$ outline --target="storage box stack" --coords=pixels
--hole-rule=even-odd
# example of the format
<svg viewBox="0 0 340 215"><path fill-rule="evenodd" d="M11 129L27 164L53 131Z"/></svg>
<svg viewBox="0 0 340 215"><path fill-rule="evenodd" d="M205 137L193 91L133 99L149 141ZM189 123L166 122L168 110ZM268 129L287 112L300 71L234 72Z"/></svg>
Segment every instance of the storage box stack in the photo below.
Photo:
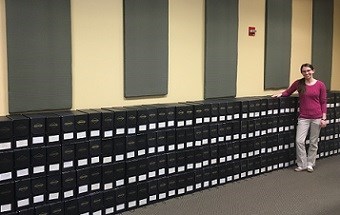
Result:
<svg viewBox="0 0 340 215"><path fill-rule="evenodd" d="M114 214L219 185L287 167L295 163L295 131L298 106L296 97L281 98L261 97L248 97L185 102L181 103L146 105L52 112L14 114L0 117L0 214ZM340 92L329 92L328 97L328 115L329 125L321 130L318 157L325 157L339 153L340 99Z"/></svg>

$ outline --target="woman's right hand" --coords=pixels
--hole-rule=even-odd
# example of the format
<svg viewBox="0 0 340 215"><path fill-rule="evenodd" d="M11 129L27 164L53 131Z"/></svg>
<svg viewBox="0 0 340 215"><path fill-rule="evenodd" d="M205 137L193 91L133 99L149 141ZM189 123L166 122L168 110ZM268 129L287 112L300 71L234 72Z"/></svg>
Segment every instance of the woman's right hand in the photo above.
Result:
<svg viewBox="0 0 340 215"><path fill-rule="evenodd" d="M275 94L270 97L277 98L278 98L282 96L282 93L278 94Z"/></svg>

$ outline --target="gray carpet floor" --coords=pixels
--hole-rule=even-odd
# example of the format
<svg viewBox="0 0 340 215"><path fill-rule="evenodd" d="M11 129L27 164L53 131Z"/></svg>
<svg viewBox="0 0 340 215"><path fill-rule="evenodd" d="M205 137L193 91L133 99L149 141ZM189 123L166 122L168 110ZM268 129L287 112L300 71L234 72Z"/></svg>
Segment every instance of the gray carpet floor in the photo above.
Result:
<svg viewBox="0 0 340 215"><path fill-rule="evenodd" d="M303 172L295 172L293 167L278 170L246 179L245 179L186 195L136 209L132 211L123 212L123 215L209 215L310 215L340 215L340 154L317 160L317 165L313 173Z"/></svg>

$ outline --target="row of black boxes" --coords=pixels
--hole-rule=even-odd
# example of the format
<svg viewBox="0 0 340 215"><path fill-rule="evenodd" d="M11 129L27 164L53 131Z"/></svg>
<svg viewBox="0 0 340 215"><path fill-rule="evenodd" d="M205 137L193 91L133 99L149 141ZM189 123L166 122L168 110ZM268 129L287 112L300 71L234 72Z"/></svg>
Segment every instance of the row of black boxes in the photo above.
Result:
<svg viewBox="0 0 340 215"><path fill-rule="evenodd" d="M67 111L14 114L0 117L0 214L113 214L200 190L287 167L295 163L295 131L298 102L296 97L279 98L261 97L248 97L166 104ZM330 92L328 96L328 113L329 125L321 131L318 156L325 157L339 153L340 93Z"/></svg>

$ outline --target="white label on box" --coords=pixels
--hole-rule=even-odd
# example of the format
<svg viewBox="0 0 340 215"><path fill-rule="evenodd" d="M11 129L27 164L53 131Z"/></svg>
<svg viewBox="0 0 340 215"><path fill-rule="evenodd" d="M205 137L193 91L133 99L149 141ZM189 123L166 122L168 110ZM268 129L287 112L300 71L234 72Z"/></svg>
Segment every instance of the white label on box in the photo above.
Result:
<svg viewBox="0 0 340 215"><path fill-rule="evenodd" d="M272 166L268 166L267 168L269 172L270 171L272 170Z"/></svg>
<svg viewBox="0 0 340 215"><path fill-rule="evenodd" d="M274 146L273 149L273 151L277 151L278 150L277 146Z"/></svg>
<svg viewBox="0 0 340 215"><path fill-rule="evenodd" d="M246 177L246 173L244 172L241 173L241 178L242 178Z"/></svg>
<svg viewBox="0 0 340 215"><path fill-rule="evenodd" d="M226 162L226 158L225 157L221 157L219 160L219 163L225 163Z"/></svg>
<svg viewBox="0 0 340 215"><path fill-rule="evenodd" d="M268 148L267 151L269 153L273 152L272 151L272 148Z"/></svg>
<svg viewBox="0 0 340 215"><path fill-rule="evenodd" d="M16 147L18 148L23 147L27 147L28 145L28 140L20 140L16 141Z"/></svg>
<svg viewBox="0 0 340 215"><path fill-rule="evenodd" d="M253 175L253 171L248 171L247 175L249 176Z"/></svg>
<svg viewBox="0 0 340 215"><path fill-rule="evenodd" d="M241 156L241 158L246 158L247 157L247 153L242 153Z"/></svg>
<svg viewBox="0 0 340 215"><path fill-rule="evenodd" d="M59 171L60 167L60 165L58 164L52 164L50 165L49 166L49 171Z"/></svg>
<svg viewBox="0 0 340 215"><path fill-rule="evenodd" d="M186 191L188 192L193 191L194 188L193 185L189 185L191 186L187 186Z"/></svg>
<svg viewBox="0 0 340 215"><path fill-rule="evenodd" d="M255 116L253 112L250 112L249 115L249 117L254 117Z"/></svg>
<svg viewBox="0 0 340 215"><path fill-rule="evenodd" d="M176 194L175 190L172 190L168 192L168 196L172 196Z"/></svg>
<svg viewBox="0 0 340 215"><path fill-rule="evenodd" d="M115 161L119 161L124 160L124 154L120 154L122 155L116 155L115 157Z"/></svg>
<svg viewBox="0 0 340 215"><path fill-rule="evenodd" d="M209 183L210 185L209 181L205 181L203 184L204 187L209 187Z"/></svg>
<svg viewBox="0 0 340 215"><path fill-rule="evenodd" d="M193 142L187 142L186 145L188 148L193 147ZM183 148L184 148L184 147L183 146Z"/></svg>
<svg viewBox="0 0 340 215"><path fill-rule="evenodd" d="M82 185L84 186L80 186L78 192L79 190L79 194L83 193L88 192L88 185Z"/></svg>
<svg viewBox="0 0 340 215"><path fill-rule="evenodd" d="M266 153L266 148L261 148L261 152L262 154Z"/></svg>
<svg viewBox="0 0 340 215"><path fill-rule="evenodd" d="M279 127L279 132L280 132L284 131L283 127Z"/></svg>
<svg viewBox="0 0 340 215"><path fill-rule="evenodd" d="M182 188L178 189L178 194L184 194L185 192L185 188Z"/></svg>
<svg viewBox="0 0 340 215"><path fill-rule="evenodd" d="M152 178L156 176L156 172L154 171L148 173L149 178Z"/></svg>
<svg viewBox="0 0 340 215"><path fill-rule="evenodd" d="M266 130L262 130L261 133L261 135L266 135Z"/></svg>
<svg viewBox="0 0 340 215"><path fill-rule="evenodd" d="M233 180L232 176L228 176L227 179L228 183L229 182Z"/></svg>
<svg viewBox="0 0 340 215"><path fill-rule="evenodd" d="M63 167L66 168L73 167L73 161L68 161L63 163Z"/></svg>
<svg viewBox="0 0 340 215"><path fill-rule="evenodd" d="M91 187L91 191L98 190L100 189L100 183L95 183L97 184L92 184Z"/></svg>
<svg viewBox="0 0 340 215"><path fill-rule="evenodd" d="M116 130L116 134L119 135L120 134L124 134L125 132L125 128L117 128Z"/></svg>
<svg viewBox="0 0 340 215"><path fill-rule="evenodd" d="M91 160L91 164L95 164L100 162L99 156L95 157L92 157Z"/></svg>
<svg viewBox="0 0 340 215"><path fill-rule="evenodd" d="M226 183L226 178L223 178L219 179L219 184L223 184Z"/></svg>
<svg viewBox="0 0 340 215"><path fill-rule="evenodd" d="M116 211L122 210L125 209L125 205L124 204L120 204L116 206Z"/></svg>
<svg viewBox="0 0 340 215"><path fill-rule="evenodd" d="M254 153L255 152L252 151L248 152L248 156L250 156L250 157L254 155Z"/></svg>
<svg viewBox="0 0 340 215"><path fill-rule="evenodd" d="M182 166L178 167L178 172L183 172L185 170L185 166Z"/></svg>
<svg viewBox="0 0 340 215"><path fill-rule="evenodd" d="M159 175L160 176L165 174L165 168L161 168L163 169L159 169L158 173Z"/></svg>
<svg viewBox="0 0 340 215"><path fill-rule="evenodd" d="M239 159L239 154L234 154L234 159Z"/></svg>
<svg viewBox="0 0 340 215"><path fill-rule="evenodd" d="M283 149L283 145L279 145L278 148L278 150L282 150Z"/></svg>
<svg viewBox="0 0 340 215"><path fill-rule="evenodd" d="M72 196L74 196L74 192L75 191L72 190L64 192L64 198L74 197Z"/></svg>
<svg viewBox="0 0 340 215"><path fill-rule="evenodd" d="M104 165L106 163L111 163L112 161L112 156L107 156L109 157L104 157L103 160Z"/></svg>
<svg viewBox="0 0 340 215"><path fill-rule="evenodd" d="M132 201L128 203L128 208L135 207L137 203L135 202L137 201Z"/></svg>
<svg viewBox="0 0 340 215"><path fill-rule="evenodd" d="M155 153L155 147L150 147L149 149L148 147L148 152L149 154L154 153Z"/></svg>
<svg viewBox="0 0 340 215"><path fill-rule="evenodd" d="M92 215L101 215L102 213L102 211L100 210L92 213L94 214Z"/></svg>
<svg viewBox="0 0 340 215"><path fill-rule="evenodd" d="M175 150L175 146L176 145L172 144L168 146L168 151L172 151Z"/></svg>
<svg viewBox="0 0 340 215"><path fill-rule="evenodd" d="M204 117L204 123L209 123L210 121L210 117Z"/></svg>
<svg viewBox="0 0 340 215"><path fill-rule="evenodd" d="M135 157L135 152L133 151L127 153L127 158L131 158Z"/></svg>
<svg viewBox="0 0 340 215"><path fill-rule="evenodd" d="M238 139L239 139L239 134L234 134L233 137L235 140ZM226 140L227 140L227 139L226 138Z"/></svg>
<svg viewBox="0 0 340 215"><path fill-rule="evenodd" d="M225 141L224 140L224 137L218 137L218 141L221 142Z"/></svg>
<svg viewBox="0 0 340 215"><path fill-rule="evenodd" d="M177 146L178 149L181 150L179 149L184 149L185 145L184 143L179 143Z"/></svg>
<svg viewBox="0 0 340 215"><path fill-rule="evenodd" d="M178 121L177 123L177 127L181 127L185 125L184 121Z"/></svg>
<svg viewBox="0 0 340 215"><path fill-rule="evenodd" d="M84 212L86 213L79 214L82 215L89 215L89 212Z"/></svg>
<svg viewBox="0 0 340 215"><path fill-rule="evenodd" d="M173 127L175 125L174 121L168 121L168 127Z"/></svg>
<svg viewBox="0 0 340 215"><path fill-rule="evenodd" d="M42 136L38 137L33 137L32 140L32 144L39 144L44 143L44 137Z"/></svg>
<svg viewBox="0 0 340 215"><path fill-rule="evenodd" d="M229 161L233 160L232 155L228 155L227 157L227 161Z"/></svg>
<svg viewBox="0 0 340 215"><path fill-rule="evenodd" d="M275 133L277 132L277 128L273 128L272 130L274 134Z"/></svg>
<svg viewBox="0 0 340 215"><path fill-rule="evenodd" d="M283 163L279 163L279 168L283 168L284 166L284 164Z"/></svg>
<svg viewBox="0 0 340 215"><path fill-rule="evenodd" d="M200 189L202 187L201 183L199 183L195 185L196 190L197 189Z"/></svg>
<svg viewBox="0 0 340 215"><path fill-rule="evenodd" d="M133 176L128 178L128 183L132 183L136 182L136 176Z"/></svg>
<svg viewBox="0 0 340 215"><path fill-rule="evenodd" d="M147 199L143 199L139 201L139 204L140 206L148 204L147 203Z"/></svg>
<svg viewBox="0 0 340 215"><path fill-rule="evenodd" d="M104 132L104 137L112 137L113 135L113 131L111 130L107 131Z"/></svg>
<svg viewBox="0 0 340 215"><path fill-rule="evenodd" d="M260 136L260 133L262 132L258 131L255 131L255 136Z"/></svg>
<svg viewBox="0 0 340 215"><path fill-rule="evenodd" d="M58 192L56 193L50 193L49 196L49 200L54 200L59 198L59 193Z"/></svg>
<svg viewBox="0 0 340 215"><path fill-rule="evenodd" d="M166 194L165 193L161 193L160 195L159 193L159 199L163 199L166 198Z"/></svg>
<svg viewBox="0 0 340 215"><path fill-rule="evenodd" d="M116 181L116 186L118 187L119 186L123 186L124 184L124 179L121 179Z"/></svg>
<svg viewBox="0 0 340 215"><path fill-rule="evenodd" d="M138 156L145 155L146 154L146 150L144 149L138 150L138 154L137 152Z"/></svg>
<svg viewBox="0 0 340 215"><path fill-rule="evenodd" d="M39 203L44 201L44 195L37 195L39 196L34 196L33 199L33 203Z"/></svg>
<svg viewBox="0 0 340 215"><path fill-rule="evenodd" d="M38 167L33 167L33 174L41 173L45 172L45 166L36 166Z"/></svg>
<svg viewBox="0 0 340 215"><path fill-rule="evenodd" d="M27 199L29 198L17 201L17 206L20 207L21 207L29 205L29 199Z"/></svg>
<svg viewBox="0 0 340 215"><path fill-rule="evenodd" d="M195 166L195 168L201 168L202 167L202 163L196 163Z"/></svg>
<svg viewBox="0 0 340 215"><path fill-rule="evenodd" d="M195 146L201 146L202 145L201 141L195 141Z"/></svg>
<svg viewBox="0 0 340 215"><path fill-rule="evenodd" d="M203 139L202 141L202 145L204 145L208 144L208 139Z"/></svg>
<svg viewBox="0 0 340 215"><path fill-rule="evenodd" d="M197 118L196 120L196 124L201 124L203 121L203 119L201 118Z"/></svg>
<svg viewBox="0 0 340 215"><path fill-rule="evenodd" d="M146 180L147 178L146 174L142 174L144 175L139 175L138 180L139 182L142 181Z"/></svg>
<svg viewBox="0 0 340 215"><path fill-rule="evenodd" d="M218 120L218 118L216 117L212 117L211 120L213 122L217 122Z"/></svg>
<svg viewBox="0 0 340 215"><path fill-rule="evenodd" d="M157 150L159 152L164 152L165 150L165 146L159 146Z"/></svg>
<svg viewBox="0 0 340 215"><path fill-rule="evenodd" d="M80 159L82 160L78 160L78 166L83 166L88 165L88 160L86 159Z"/></svg>
<svg viewBox="0 0 340 215"><path fill-rule="evenodd" d="M205 166L209 165L209 161L207 160L205 161L203 161L203 166Z"/></svg>
<svg viewBox="0 0 340 215"><path fill-rule="evenodd" d="M189 126L193 124L193 121L191 120L186 120L186 126Z"/></svg>
<svg viewBox="0 0 340 215"><path fill-rule="evenodd" d="M217 142L217 138L212 138L211 140L211 144L215 144Z"/></svg>
<svg viewBox="0 0 340 215"><path fill-rule="evenodd" d="M273 169L277 169L278 167L277 163L276 165L275 163L273 166Z"/></svg>
<svg viewBox="0 0 340 215"><path fill-rule="evenodd" d="M100 136L100 131L98 130L94 130L90 132L90 136L92 137L96 137Z"/></svg>
<svg viewBox="0 0 340 215"><path fill-rule="evenodd" d="M105 210L105 214L112 214L114 212L114 208L112 207L110 208L106 208Z"/></svg>
<svg viewBox="0 0 340 215"><path fill-rule="evenodd" d="M63 135L63 139L65 140L69 140L74 138L74 136L73 132L69 132L71 133L66 133Z"/></svg>
<svg viewBox="0 0 340 215"><path fill-rule="evenodd" d="M0 150L12 149L11 148L11 142L3 142L5 143L0 143Z"/></svg>
<svg viewBox="0 0 340 215"><path fill-rule="evenodd" d="M155 201L157 198L157 196L155 195L151 195L153 196L149 196L149 200L151 201Z"/></svg>
<svg viewBox="0 0 340 215"><path fill-rule="evenodd" d="M0 206L2 207L0 209L1 209L0 212L5 212L13 210L12 209L12 205L10 204L5 204Z"/></svg>
<svg viewBox="0 0 340 215"><path fill-rule="evenodd" d="M195 166L191 163L189 164L187 164L187 169L193 169L194 167Z"/></svg>
<svg viewBox="0 0 340 215"><path fill-rule="evenodd" d="M113 188L113 183L108 183L104 184L104 190L108 190Z"/></svg>
<svg viewBox="0 0 340 215"><path fill-rule="evenodd" d="M211 159L211 164L216 164L217 163L217 159Z"/></svg>
<svg viewBox="0 0 340 215"><path fill-rule="evenodd" d="M176 172L176 168L174 167L168 169L168 173L171 174Z"/></svg>
<svg viewBox="0 0 340 215"><path fill-rule="evenodd" d="M237 174L235 175L234 176L234 180L236 180L240 178L240 176L241 175Z"/></svg>
<svg viewBox="0 0 340 215"><path fill-rule="evenodd" d="M227 120L232 120L233 119L232 115L227 115Z"/></svg>
<svg viewBox="0 0 340 215"><path fill-rule="evenodd" d="M135 134L136 132L136 128L128 128L128 134Z"/></svg>
<svg viewBox="0 0 340 215"><path fill-rule="evenodd" d="M161 128L165 128L166 127L166 123L164 122L160 122L159 124L158 122L158 127Z"/></svg>
<svg viewBox="0 0 340 215"><path fill-rule="evenodd" d="M242 116L242 118L247 118L247 113L243 113Z"/></svg>
<svg viewBox="0 0 340 215"><path fill-rule="evenodd" d="M149 129L151 130L156 129L156 123L153 123L149 124Z"/></svg>
<svg viewBox="0 0 340 215"><path fill-rule="evenodd" d="M259 168L258 170L257 168L255 171L255 174L259 174L260 172Z"/></svg>
<svg viewBox="0 0 340 215"><path fill-rule="evenodd" d="M27 176L29 173L29 172L28 168L25 169L17 170L17 177Z"/></svg>
<svg viewBox="0 0 340 215"><path fill-rule="evenodd" d="M213 185L217 185L218 182L216 178L215 180L212 180L211 183Z"/></svg>
<svg viewBox="0 0 340 215"><path fill-rule="evenodd" d="M87 137L85 136L87 136L85 131L81 132L78 132L77 135L77 139L82 139Z"/></svg>

